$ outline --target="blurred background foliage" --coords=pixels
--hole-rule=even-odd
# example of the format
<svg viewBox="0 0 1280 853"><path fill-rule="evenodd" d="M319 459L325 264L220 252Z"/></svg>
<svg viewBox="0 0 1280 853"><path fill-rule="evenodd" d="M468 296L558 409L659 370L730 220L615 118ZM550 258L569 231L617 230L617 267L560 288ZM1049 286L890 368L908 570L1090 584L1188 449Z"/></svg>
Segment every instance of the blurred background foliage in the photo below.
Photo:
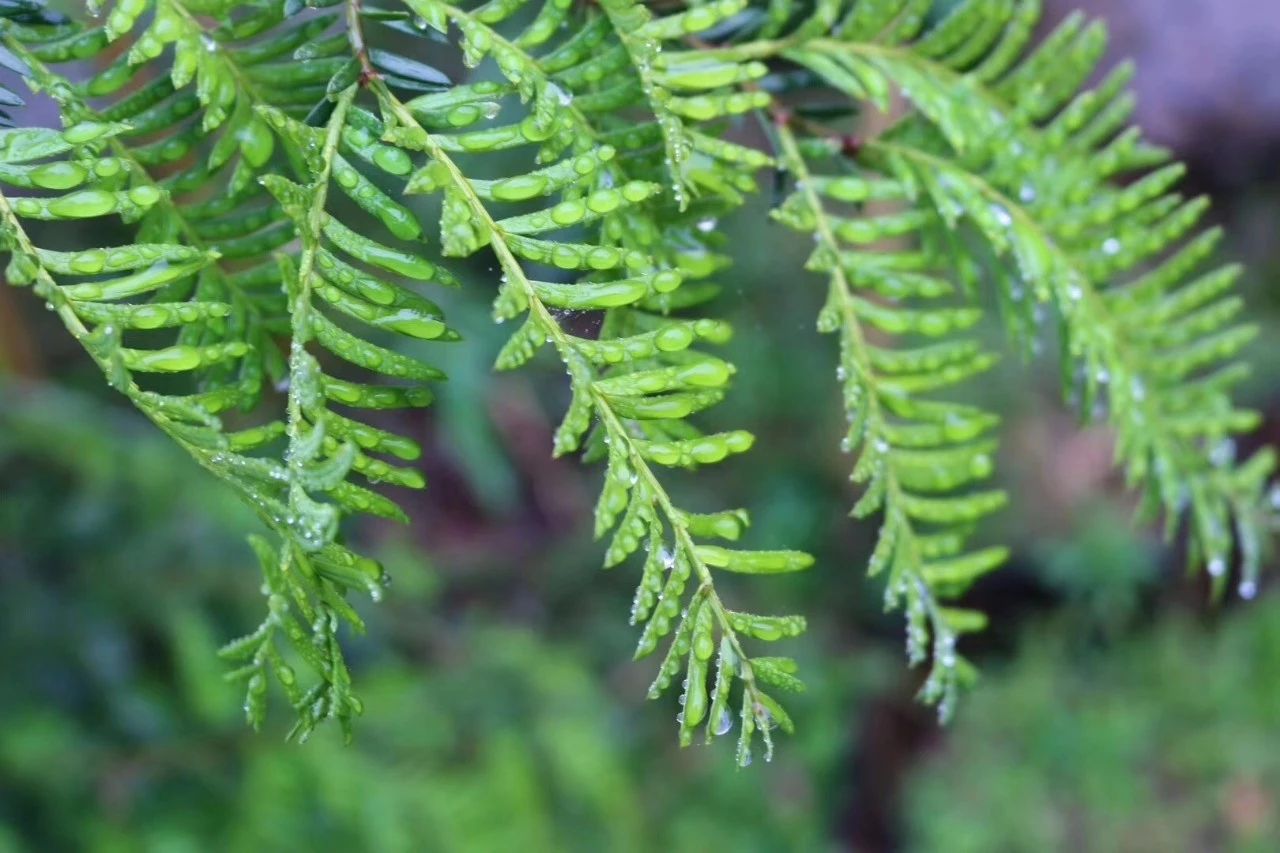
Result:
<svg viewBox="0 0 1280 853"><path fill-rule="evenodd" d="M366 714L350 747L328 731L301 747L283 745L283 717L259 736L244 728L236 689L222 682L216 647L255 625L261 609L256 567L243 538L252 517L114 398L60 330L19 291L0 292L0 850L708 850L1277 850L1280 838L1280 599L1264 586L1259 602L1215 607L1150 528L1131 525L1133 503L1111 471L1108 436L1079 429L1059 401L1053 359L1008 360L974 391L1007 415L1001 472L1014 498L991 535L1016 544L1012 564L971 591L994 625L972 646L983 677L946 732L911 700L920 675L901 669L901 620L882 615L880 588L862 577L874 526L852 522L830 341L812 333L822 282L797 272L806 249L767 223L768 192L723 228L740 261L716 307L740 331L729 351L740 380L715 425L750 424L761 438L756 452L684 483L689 506L719 506L715 493L753 510L753 540L813 550L819 566L807 575L732 589L731 596L768 596L773 610L807 612L812 631L791 644L810 685L792 711L801 725L771 766L734 771L728 744L677 749L673 705L642 702L650 669L626 663L636 636L626 625L634 571L601 572L588 521L599 470L550 459L551 433L567 392L555 367L496 377L489 367L503 337L487 317L486 267L462 271L475 284L444 306L470 345L451 349L441 366L451 375L437 406L396 423L426 446L427 493L403 496L415 521L411 530L371 524L352 530L387 562L395 582L383 604L359 604L371 631L349 643ZM1265 27L1193 28L1201 12L1266 20L1268 2L1196 0L1166 12L1158 2L1124 6L1116 55L1140 52L1145 116L1192 165L1192 189L1213 190L1233 255L1251 264L1248 295L1263 333L1252 354L1259 370L1245 394L1268 418L1256 441L1280 443L1280 119L1207 106L1170 82L1190 55L1230 56L1195 66L1231 92L1242 51L1261 58ZM1156 35L1180 19L1192 33L1159 49ZM1223 154L1222 137L1248 155Z"/></svg>

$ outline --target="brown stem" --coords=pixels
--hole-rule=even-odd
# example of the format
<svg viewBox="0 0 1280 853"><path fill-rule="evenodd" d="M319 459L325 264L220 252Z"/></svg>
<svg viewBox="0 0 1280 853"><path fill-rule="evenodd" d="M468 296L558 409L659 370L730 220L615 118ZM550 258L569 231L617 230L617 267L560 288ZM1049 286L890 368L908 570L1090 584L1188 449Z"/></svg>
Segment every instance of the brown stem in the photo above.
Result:
<svg viewBox="0 0 1280 853"><path fill-rule="evenodd" d="M354 51L355 57L360 64L361 70L358 80L358 85L362 88L369 86L372 82L381 78L380 73L372 66L361 22L362 0L350 0L347 5L347 11L346 18L348 26L348 37Z"/></svg>
<svg viewBox="0 0 1280 853"><path fill-rule="evenodd" d="M4 282L0 282L0 372L11 374L22 379L33 379L41 377L44 373L39 355L19 309L13 299L10 291Z"/></svg>

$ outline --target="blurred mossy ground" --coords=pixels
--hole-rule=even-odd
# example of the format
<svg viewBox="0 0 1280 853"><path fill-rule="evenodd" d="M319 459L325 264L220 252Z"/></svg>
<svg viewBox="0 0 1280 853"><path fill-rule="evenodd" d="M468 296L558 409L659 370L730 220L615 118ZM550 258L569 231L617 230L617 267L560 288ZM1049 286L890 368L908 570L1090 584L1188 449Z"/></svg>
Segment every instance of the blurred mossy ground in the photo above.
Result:
<svg viewBox="0 0 1280 853"><path fill-rule="evenodd" d="M807 725L767 772L734 772L728 743L681 753L670 746L670 716L638 701L647 666L606 667L590 636L557 643L507 616L454 604L439 576L406 540L387 540L381 549L397 580L385 604L368 608L371 638L352 641L351 659L367 710L350 747L328 730L302 746L282 743L283 712L258 736L243 727L236 689L222 682L216 646L260 617L261 597L240 533L254 524L238 505L146 426L67 392L5 386L0 426L0 582L6 601L0 648L0 850L596 850L705 849L727 844L738 850L821 849L832 819L829 810L851 728L844 717L858 705L855 692L880 680L876 656L837 664L821 678L827 689L797 706Z"/></svg>
<svg viewBox="0 0 1280 853"><path fill-rule="evenodd" d="M258 736L243 728L235 690L221 681L216 645L259 619L257 580L241 535L254 521L230 498L138 419L77 393L11 383L0 392L0 585L6 600L0 648L0 850L191 850L820 850L901 842L920 850L1266 850L1280 837L1280 600L1208 613L1157 600L1161 555L1114 507L1083 511L1068 536L1045 535L1010 572L1035 577L1036 603L1010 606L1018 652L997 641L978 651L985 675L952 729L941 735L909 706L893 619L885 632L842 602L841 587L869 598L875 591L833 566L788 601L814 618L814 634L797 644L811 687L794 709L803 726L770 767L733 771L728 744L678 751L664 707L639 701L650 668L624 661L631 632L620 625L626 580L584 571L592 549L572 530L549 538L539 559L523 567L502 562L503 539L489 545L480 581L433 564L431 551L401 532L373 531L396 582L386 602L365 606L371 637L352 640L351 657L367 710L350 747L328 731L302 746L282 744L283 712ZM878 742L887 716L907 719L897 752ZM913 767L898 803L896 780Z"/></svg>
<svg viewBox="0 0 1280 853"><path fill-rule="evenodd" d="M1105 648L1088 648L1064 625L1052 622L1029 632L1015 661L993 670L966 704L944 745L916 770L908 789L907 818L914 849L946 851L1045 850L1185 851L1210 850L1276 850L1280 837L1280 621L1280 602L1274 598L1224 616L1214 631L1181 615L1164 619L1148 633Z"/></svg>

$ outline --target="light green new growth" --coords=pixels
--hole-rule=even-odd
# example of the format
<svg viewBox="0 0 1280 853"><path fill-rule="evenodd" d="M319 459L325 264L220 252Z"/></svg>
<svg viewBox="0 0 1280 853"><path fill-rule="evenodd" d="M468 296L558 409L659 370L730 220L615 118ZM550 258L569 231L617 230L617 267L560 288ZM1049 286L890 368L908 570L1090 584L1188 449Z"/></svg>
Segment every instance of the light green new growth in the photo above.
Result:
<svg viewBox="0 0 1280 853"><path fill-rule="evenodd" d="M650 697L681 681L680 743L738 731L737 763L749 764L757 734L770 757L773 728L793 729L773 691L801 689L793 660L756 654L756 646L802 633L804 617L737 611L716 584L723 573L783 575L811 566L803 552L737 548L749 522L745 509L697 512L675 505L663 468L697 469L751 449L753 437L742 429L705 433L691 419L720 402L736 370L708 350L731 336L727 323L701 315L729 262L716 229L772 167L787 186L773 217L815 241L808 267L828 282L817 329L838 335L837 377L860 496L853 515L883 518L868 571L886 577L886 606L905 608L909 662L931 662L921 693L946 718L975 669L957 652L957 637L984 628L985 615L949 603L1008 556L1006 547L968 545L979 522L1006 500L990 486L999 418L963 401L964 384L996 359L966 333L994 301L1017 348L1036 349L1045 317L1056 321L1067 391L1086 417L1107 421L1117 433L1117 461L1174 528L1188 517L1194 556L1222 590L1233 559L1245 598L1258 588L1273 451L1236 463L1230 438L1257 424L1227 394L1245 371L1234 359L1253 331L1236 324L1235 267L1202 272L1218 233L1192 234L1205 204L1176 194L1181 169L1125 126L1132 108L1123 68L1089 91L1104 31L1073 16L1035 48L1036 1L966 0L941 13L932 0L715 0L668 8L624 0L489 0L483 4L404 0L376 8L347 0L122 0L78 22L17 2L4 24L0 63L57 101L66 130L0 130L0 182L31 193L0 196L11 284L32 284L122 394L258 512L272 536L251 538L262 565L269 613L259 629L225 647L255 727L263 722L271 678L297 711L296 737L335 717L346 731L360 710L338 639L339 623L362 629L347 591L382 592L382 567L343 544L343 520L359 512L407 522L402 509L368 484L423 488L414 441L362 422L362 410L428 406L441 372L399 351L395 340L457 341L429 291L461 284L445 260L485 253L496 259L501 280L466 285L494 288L494 320L516 325L495 366L514 370L547 348L567 371L572 397L552 450L605 463L595 522L608 567L640 564L631 620L640 629L637 658L665 650ZM134 231L136 245L56 253L36 247L24 222L117 215ZM865 107L885 113L888 128L867 140L850 137L848 116ZM585 337L562 324L563 311L598 311L600 333ZM182 395L147 390L147 372L187 376ZM136 331L165 328L172 342L145 349L129 345ZM764 119L772 147L751 148L748 116ZM415 196L439 197L439 223L423 222ZM464 82L438 67L480 70ZM227 430L230 411L253 426Z"/></svg>

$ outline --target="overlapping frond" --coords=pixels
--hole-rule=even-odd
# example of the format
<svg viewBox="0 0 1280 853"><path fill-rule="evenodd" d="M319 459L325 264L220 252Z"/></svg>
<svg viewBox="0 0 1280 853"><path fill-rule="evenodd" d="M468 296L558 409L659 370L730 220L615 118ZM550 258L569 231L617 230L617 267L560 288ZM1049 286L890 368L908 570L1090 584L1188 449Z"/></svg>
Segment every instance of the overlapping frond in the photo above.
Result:
<svg viewBox="0 0 1280 853"><path fill-rule="evenodd" d="M1227 392L1245 373L1234 358L1254 332L1237 321L1240 301L1229 293L1237 269L1204 270L1218 233L1194 231L1206 207L1202 199L1185 200L1175 189L1182 169L1127 124L1134 102L1125 87L1131 72L1125 65L1087 90L1105 43L1105 29L1073 15L1033 49L1031 37L1041 9L1035 0L966 0L941 17L930 16L932 4L900 0L859 0L853 4L823 3L776 28L783 36L723 50L736 59L778 55L800 64L852 98L894 114L893 94L900 91L915 111L861 151L858 160L905 185L913 197L925 198L953 226L972 226L1009 265L998 275L1002 298L1014 311L1014 330L1025 336L1035 303L1052 304L1059 319L1069 386L1088 416L1105 416L1118 434L1117 456L1131 482L1143 488L1173 524L1188 510L1196 555L1220 584L1234 555L1240 558L1240 591L1247 596L1256 588L1261 538L1262 493L1275 461L1268 451L1236 466L1230 437L1256 425L1256 414L1234 407Z"/></svg>
<svg viewBox="0 0 1280 853"><path fill-rule="evenodd" d="M671 180L674 200L681 209L687 205L687 190L697 193L708 184L714 189L734 172L720 169L713 182L700 175L699 160L708 165L733 152L726 150L724 141L694 130L691 125L757 110L770 101L766 93L741 87L764 76L768 69L763 63L707 61L698 50L664 49L664 42L691 41L742 12L747 0L721 0L692 6L674 14L658 16L638 0L607 0L601 4L620 49L633 69L641 93L662 138L663 164Z"/></svg>
<svg viewBox="0 0 1280 853"><path fill-rule="evenodd" d="M240 399L235 385L184 395L156 393L135 378L153 373L188 374L247 354L244 342L187 344L180 331L197 320L229 317L231 304L199 298L170 302L164 292L175 281L207 269L217 255L178 244L140 244L67 252L40 249L30 242L21 220L71 220L116 215L135 221L162 199L162 191L147 183L130 186L128 172L102 153L120 126L89 122L59 132L42 129L8 130L0 141L0 181L19 187L63 192L57 196L3 198L10 282L33 285L90 353L113 385L205 467L234 488L280 538L279 546L255 538L267 578L270 614L259 630L227 647L227 656L246 661L234 676L247 682L246 712L256 725L263 719L267 669L272 670L299 714L297 735L305 736L321 720L334 716L346 725L359 708L350 688L336 634L340 617L359 629L361 622L342 595L350 588L378 595L385 576L379 565L336 542L339 514L363 512L403 519L403 513L387 498L349 481L355 473L369 481L421 488L423 481L417 470L393 466L371 454L379 453L412 460L421 452L414 442L330 410L330 403L361 409L426 404L432 397L426 388L365 385L330 376L305 348L311 340L356 365L404 379L439 379L437 371L346 331L318 306L376 329L430 339L454 338L433 304L413 292L355 268L342 255L381 266L415 264L416 278L452 282L439 268L361 236L347 243L349 232L336 232L323 207L323 184L344 182L337 145L325 149L331 163L305 187L278 177L267 178L286 210L306 223L300 269L282 255L295 318L287 420L227 431L218 416ZM319 682L305 689L275 643L281 632L290 650L316 671ZM268 115L286 139L302 147L315 131L278 114ZM130 347L134 335L150 340L161 329L177 329L168 346ZM287 445L281 462L263 454L282 442Z"/></svg>
<svg viewBox="0 0 1280 853"><path fill-rule="evenodd" d="M663 44L696 37L742 11L746 0L721 0L662 17L633 0L611 0L587 15L563 0L491 2L473 8L432 0L406 0L413 12L441 33L456 25L466 61L472 65L489 55L524 100L532 100L535 120L544 125L555 114L567 119L547 144L558 151L572 145L575 133L587 126L590 136L618 148L631 171L663 184L680 210L702 195L734 197L755 187L743 168L756 169L768 160L766 155L722 139L717 127L725 120L760 108L769 100L763 92L745 90L742 85L763 76L768 69L759 62L704 61L697 50L663 50ZM559 29L570 20L577 26L565 35Z"/></svg>
<svg viewBox="0 0 1280 853"><path fill-rule="evenodd" d="M163 294L173 282L208 268L216 255L185 245L145 243L67 252L42 249L33 243L23 220L96 220L113 214L134 222L161 201L164 192L147 183L131 186L128 172L104 153L121 126L87 121L63 132L37 128L0 131L0 180L12 186L58 191L57 197L0 195L0 230L11 257L6 276L12 284L30 284L93 358L112 385L205 468L225 482L257 509L266 524L283 531L283 520L266 501L263 485L271 471L259 460L242 455L247 434L226 431L217 413L236 403L235 387L190 394L162 393L148 388L144 378L151 374L187 374L246 356L247 345L241 342L192 344L181 341L181 329L196 321L229 317L231 304L199 298L173 302ZM275 620L289 631L294 647L315 660L320 669L332 673L342 658L335 648L315 648L309 631L293 620ZM326 562L343 563L339 581L346 582L358 569L355 556L335 546L323 556ZM177 329L165 345L137 346L133 339L155 342L156 330ZM261 676L250 680L250 697L261 696L267 684ZM279 673L293 685L292 670L271 650ZM294 585L324 583L313 577L290 579ZM324 595L332 595L332 586L325 584ZM327 568L318 559L315 566L322 572Z"/></svg>
<svg viewBox="0 0 1280 853"><path fill-rule="evenodd" d="M368 127L376 119L353 105L355 85L339 94L323 128L312 127L268 106L258 112L282 141L304 174L304 184L274 174L262 180L297 230L302 245L296 263L288 254L279 257L292 322L285 418L254 429L244 446L267 447L284 438L283 459L259 462L265 477L260 498L289 533L274 570L268 568L268 584L289 578L295 569L341 587L365 588L377 600L384 579L380 567L336 544L340 518L360 512L408 522L394 501L351 480L419 488L426 482L419 471L386 460L415 460L422 452L414 441L334 410L334 405L356 410L428 405L433 396L425 383L444 378L437 369L368 339L387 332L430 341L458 340L433 302L390 278L450 286L458 283L446 270L413 251L393 247L352 229L329 213L330 194L348 196L402 241L420 236L418 220L352 164L351 158L363 155L394 177L408 173L408 157L369 138ZM300 716L297 732L304 737L320 719L334 715L345 724L359 709L343 670L335 673L310 694L301 694L277 666L275 672ZM229 656L251 659L242 671L254 678L272 663L273 628L287 611L274 588L270 616L257 633L228 647ZM309 344L336 358L339 365L373 372L411 384L381 385L343 379L318 359ZM286 599L305 617L313 620L315 590L291 588ZM359 628L359 618L338 596L326 604L330 623L339 615ZM251 688L248 712L256 724L264 713ZM339 663L341 651L330 631L325 637ZM258 544L265 569L275 557Z"/></svg>
<svg viewBox="0 0 1280 853"><path fill-rule="evenodd" d="M46 194L14 196L7 190L3 197L3 234L10 261L5 275L11 284L33 286L95 359L110 382L165 426L174 426L190 449L218 443L218 431L209 429L202 409L191 401L147 392L134 381L134 374L184 372L243 355L243 345L198 347L179 344L155 348L125 346L124 335L143 330L179 327L200 317L226 317L230 306L220 302L177 303L140 300L156 293L174 280L198 272L214 259L210 254L184 246L169 244L137 244L70 252L41 249L33 243L24 221L69 221L116 215L134 221L161 200L163 192L151 186L129 186L127 173L112 159L99 154L121 128L117 125L88 122L59 131L39 127L0 130L0 183Z"/></svg>
<svg viewBox="0 0 1280 853"><path fill-rule="evenodd" d="M807 568L804 553L737 549L749 521L743 509L696 514L675 505L661 468L696 469L749 449L749 432L704 433L690 420L722 399L735 369L708 350L731 335L726 323L687 312L709 303L729 262L716 222L739 206L770 164L795 186L775 217L817 241L808 267L829 277L819 329L839 334L839 375L860 496L855 515L884 515L870 570L887 574L886 604L906 609L910 660L933 663L922 694L947 716L971 670L954 646L985 617L946 603L1005 558L1004 548L969 546L975 525L1005 499L982 483L991 476L996 417L952 397L994 358L963 333L978 320L988 280L1016 342L1036 346L1045 312L1057 316L1067 383L1086 415L1110 420L1126 472L1173 524L1189 509L1194 549L1220 584L1237 556L1242 596L1254 593L1263 548L1262 493L1275 462L1268 451L1236 465L1231 437L1257 423L1228 396L1245 371L1234 359L1252 334L1231 291L1236 268L1203 271L1218 234L1193 234L1205 205L1177 194L1180 169L1126 125L1132 106L1124 67L1089 90L1104 32L1075 16L1033 48L1039 0L767 0L715 0L670 8L624 0L579 5L568 0L409 0L378 6L340 0L117 0L87 24L44 12L34 0L8 0L0 10L0 64L54 98L67 131L3 131L0 182L37 193L0 199L12 281L33 284L119 389L202 464L252 503L275 538L253 540L266 579L269 613L261 628L225 649L247 687L249 720L261 721L269 678L275 678L298 712L297 736L332 716L346 728L359 711L338 640L339 622L362 627L344 593L380 591L382 568L342 544L341 519L359 512L403 520L400 508L368 485L423 486L413 441L364 422L362 411L427 405L439 372L396 347L395 339L457 339L420 287L457 284L439 260L490 251L498 263L494 319L519 323L496 363L514 369L550 348L568 373L572 397L553 449L606 463L595 521L611 568L645 551L631 618L641 629L637 657L667 646L651 696L683 679L680 741L728 732L740 697L738 762L749 762L754 737L792 724L770 690L799 688L790 659L751 655L749 644L797 635L804 619L730 611L717 587L724 573L775 574ZM135 230L133 245L67 253L36 248L22 222L118 216ZM866 104L887 114L889 129L870 141L843 137L828 126ZM773 155L742 144L734 129L771 107L780 147ZM148 372L185 374L190 387L167 395L146 389ZM424 228L413 205L426 194L440 198L439 227ZM245 428L222 428L230 409L250 410ZM0 88L0 122L19 97ZM481 70L461 83L451 79L455 64ZM314 671L313 684L299 683L297 662ZM76 84L86 62L103 70Z"/></svg>
<svg viewBox="0 0 1280 853"><path fill-rule="evenodd" d="M956 337L980 319L980 309L955 305L967 282L957 285L952 247L943 239L940 216L927 206L914 205L907 186L858 169L835 175L814 174L810 161L840 163L840 148L824 140L798 140L785 124L778 131L785 163L795 179L796 189L774 213L776 220L814 236L816 246L807 267L829 275L828 296L817 323L820 331L840 334L838 378L849 423L842 449L858 456L852 479L866 485L852 515L862 518L881 511L884 517L868 569L871 576L886 572L886 607L904 606L908 619L907 646L911 664L933 660L921 697L938 705L943 720L952 713L958 687L972 676L971 666L956 652L956 636L985 626L983 614L944 606L944 602L1005 561L1007 548L966 549L974 524L1004 504L1005 494L979 485L992 474L995 442L990 436L999 419L971 405L933 397L989 368L995 359L975 341ZM902 342L901 349L888 346L885 337Z"/></svg>
<svg viewBox="0 0 1280 853"><path fill-rule="evenodd" d="M771 727L791 728L790 718L766 688L798 688L790 660L750 656L744 645L748 638L775 640L798 633L805 624L800 617L769 617L732 611L722 602L713 575L722 572L769 574L806 569L811 558L792 551L745 551L709 544L706 539L738 540L747 522L743 510L700 515L677 508L657 472L660 466L697 467L749 449L752 437L743 431L703 435L686 418L719 401L733 372L730 365L694 347L725 340L730 329L717 320L673 320L658 313L681 287L682 274L614 238L606 217L616 222L662 190L656 183L632 180L616 185L616 151L579 131L562 145L548 144L562 128L586 127L575 114L561 110L548 123L539 123L535 89L532 115L503 124L495 117L482 129L448 133L428 131L433 95L404 101L381 80L375 84L386 128L381 138L429 158L408 182L414 192L439 192L443 197L441 241L446 254L467 255L488 245L498 260L504 278L494 308L498 320L525 318L498 358L499 368L518 367L549 343L568 371L574 398L554 440L557 455L582 449L607 459L605 483L595 518L598 536L614 530L605 565L618 565L643 546L648 549L632 615L644 627L636 656L650 655L668 637L668 651L650 693L655 698L684 674L684 708L680 716L681 739L687 743L704 723L709 735L726 733L733 721L729 703L734 679L742 683L738 761L750 762L752 737L760 733L771 753ZM466 158L487 151L512 151L537 150L544 165L496 180L472 180L463 169ZM559 311L613 311L598 337L581 336L564 327ZM507 79L518 85L531 71L509 57L498 63ZM528 203L537 209L504 214L512 205Z"/></svg>
<svg viewBox="0 0 1280 853"><path fill-rule="evenodd" d="M205 388L237 386L243 409L255 406L265 379L279 380L285 368L270 338L288 330L288 316L277 267L269 254L293 240L293 227L257 180L273 161L274 137L254 108L262 104L303 111L320 98L302 66L288 62L290 49L323 31L333 19L314 18L290 31L283 28L279 4L231 0L196 2L177 0L120 0L92 23L68 22L53 26L7 25L5 40L33 69L30 80L58 100L66 122L99 121L120 123L124 129L112 140L112 151L139 179L165 190L164 202L153 207L137 226L140 240L177 242L217 253L218 260L198 276L175 283L169 296L222 300L233 307L228 316L185 325L181 336L187 345L245 342L247 354L199 372ZM63 66L107 63L106 67L83 83L66 82Z"/></svg>
<svg viewBox="0 0 1280 853"><path fill-rule="evenodd" d="M133 216L139 235L174 240L211 263L162 264L163 303L127 309L143 324L179 326L173 354L148 355L147 362L199 374L199 393L188 399L204 420L216 424L218 412L257 401L265 365L289 388L285 416L220 437L213 462L280 537L279 546L255 539L266 573L270 612L260 629L227 647L226 654L245 663L233 676L247 683L246 713L256 726L263 719L268 673L273 671L300 716L293 734L305 737L320 720L336 716L346 729L359 704L351 693L337 636L339 618L360 629L360 619L342 597L348 588L380 594L382 567L337 542L340 518L359 511L407 521L394 502L350 479L421 488L422 474L378 457L414 460L421 452L414 442L336 411L427 405L432 395L421 383L442 377L437 371L367 339L388 332L420 339L454 338L433 302L389 280L390 275L456 285L445 271L416 254L385 245L331 217L323 207L329 180L395 238L412 241L422 231L415 218L364 174L361 167L404 177L409 158L371 137L358 112L345 112L334 147L326 149L300 119L324 98L336 69L291 62L288 55L331 26L332 16L289 25L277 9L261 7L193 43L190 34L204 28L179 4L157 6L131 51L105 78L122 85L154 59L158 76L114 105L94 106L103 78L77 92L46 66L50 60L91 55L67 44L96 45L124 34L138 19L122 20L118 6L99 30L7 35L31 80L57 97L65 117L90 116L115 156L92 159L89 173L152 201ZM377 386L332 375L306 349L311 340L349 365L420 383L412 386ZM320 676L317 684L304 688L276 647L277 634ZM81 163L64 163L31 179L36 188L68 188ZM150 132L167 139L141 148L171 147L173 155L154 162L133 143ZM247 85L247 76L284 85L290 96ZM175 44L170 68L149 39ZM277 335L292 338L287 362L278 356ZM193 94L181 76L184 63L196 68ZM297 97L303 77L321 86ZM273 25L279 29L266 39L251 38ZM322 149L329 158L321 167L315 159ZM272 172L283 169L305 184ZM264 90L278 105L255 96Z"/></svg>
<svg viewBox="0 0 1280 853"><path fill-rule="evenodd" d="M1083 87L1094 72L1106 39L1105 29L1075 14L1033 49L1030 42L1039 4L1000 0L970 0L919 33L904 28L864 51L856 43L848 55L823 45L814 53L847 65L827 78L849 93L870 93L898 87L937 133L906 126L866 149L865 158L920 192L952 224L971 223L1010 264L1001 280L1007 300L1028 306L1027 289L1057 310L1070 382L1087 415L1102 416L1117 430L1116 455L1131 483L1144 488L1173 524L1187 509L1193 534L1193 551L1220 585L1235 550L1240 560L1240 591L1252 595L1260 568L1262 492L1274 463L1270 451L1235 466L1230 438L1257 425L1257 414L1236 408L1228 393L1245 371L1234 359L1255 329L1238 321L1240 301L1230 293L1238 268L1204 269L1218 236L1215 231L1195 233L1207 202L1184 199L1175 188L1182 169L1128 124L1134 101L1124 87L1132 71L1122 66L1090 91Z"/></svg>
<svg viewBox="0 0 1280 853"><path fill-rule="evenodd" d="M688 676L680 731L686 743L703 722L709 732L726 732L732 719L728 704L734 678L743 682L739 761L749 761L751 741L760 732L771 750L770 728L791 723L766 686L798 687L790 660L750 657L742 646L745 638L780 639L804 628L800 617L767 617L729 611L716 593L711 569L768 574L805 568L810 558L794 552L739 551L703 543L706 538L737 539L748 522L743 510L703 515L677 509L655 474L658 465L696 467L748 449L753 438L742 431L703 436L685 417L719 401L733 367L693 346L725 340L730 329L716 320L668 320L664 312L703 302L716 291L708 281L684 291L684 278L704 278L721 265L693 235L711 207L705 205L660 225L657 211L644 208L663 191L662 183L629 178L630 171L664 174L650 164L645 142L616 140L614 132L632 101L607 94L622 81L630 88L637 70L598 46L610 29L596 24L560 40L559 25L571 11L565 4L548 3L531 19L518 17L525 4L493 4L470 11L446 4L409 0L412 19L381 11L360 20L360 40L373 44L380 25L407 31L457 28L466 65L492 58L503 81L457 85L444 92L424 94L381 71L368 78L382 106L379 124L366 128L387 147L428 159L408 176L406 192L442 195L440 239L444 255L463 256L491 247L504 274L494 308L498 321L528 316L499 356L499 368L515 368L551 342L568 370L574 397L554 444L557 455L586 447L589 455L607 458L606 486L597 513L597 534L615 532L605 561L612 567L647 543L649 551L632 616L645 626L637 656L652 653L664 638L675 633L651 694L658 696L682 671ZM599 337L576 336L561 325L564 312L605 311ZM724 162L747 161L756 169L769 158L705 137ZM506 159L501 178L473 178L492 151ZM510 163L527 151L537 156L527 172L512 174ZM738 180L725 202L734 203L751 183ZM714 168L697 172L710 181Z"/></svg>

